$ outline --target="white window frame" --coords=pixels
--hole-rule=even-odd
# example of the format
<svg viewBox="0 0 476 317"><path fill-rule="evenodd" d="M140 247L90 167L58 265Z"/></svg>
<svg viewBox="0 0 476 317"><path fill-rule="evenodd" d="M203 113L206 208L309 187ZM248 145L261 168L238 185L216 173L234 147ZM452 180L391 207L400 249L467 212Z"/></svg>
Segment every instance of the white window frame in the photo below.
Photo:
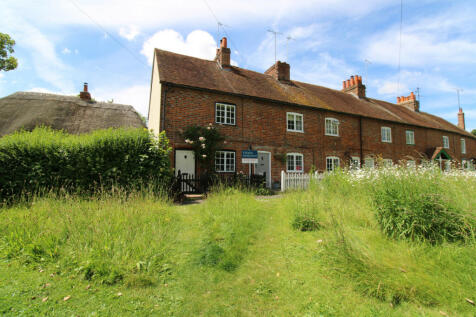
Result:
<svg viewBox="0 0 476 317"><path fill-rule="evenodd" d="M414 160L407 160L406 163L407 168L416 168L416 161Z"/></svg>
<svg viewBox="0 0 476 317"><path fill-rule="evenodd" d="M326 171L329 172L335 171L336 168L340 167L340 158L335 156L329 156L327 157L326 158ZM336 163L337 161L337 165Z"/></svg>
<svg viewBox="0 0 476 317"><path fill-rule="evenodd" d="M286 170L287 172L298 173L303 173L304 171L304 155L300 153L287 153L286 160ZM296 168L298 167L296 163L297 162L296 158L299 157L300 157L301 164L301 168L299 169ZM292 162L292 168L289 168L289 163ZM292 158L292 159L290 158L291 156Z"/></svg>
<svg viewBox="0 0 476 317"><path fill-rule="evenodd" d="M292 112L286 112L286 127L287 131L294 132L299 132L303 133L304 131L304 125L303 114ZM293 116L293 122L294 128L289 128L289 126L288 122L290 121L288 118L290 115ZM297 118L300 118L301 124L301 130L297 129Z"/></svg>
<svg viewBox="0 0 476 317"><path fill-rule="evenodd" d="M389 127L381 127L381 142L388 143L392 143L392 137L391 128ZM388 140L387 138L388 136Z"/></svg>
<svg viewBox="0 0 476 317"><path fill-rule="evenodd" d="M370 157L366 157L364 160L364 166L367 168L371 169L375 168L375 162L374 158Z"/></svg>
<svg viewBox="0 0 476 317"><path fill-rule="evenodd" d="M356 156L352 156L350 162L350 168L353 169L360 169L361 164L360 163L360 157ZM354 162L358 162L357 163L355 166Z"/></svg>
<svg viewBox="0 0 476 317"><path fill-rule="evenodd" d="M461 138L461 152L462 154L466 154L466 143L464 138Z"/></svg>
<svg viewBox="0 0 476 317"><path fill-rule="evenodd" d="M219 173L224 173L235 172L236 160L236 155L235 151L219 150L221 151L216 151L215 156L215 171ZM217 159L223 159L223 164L217 164ZM216 157L220 155L224 155L224 157L222 158L218 158ZM222 169L217 167L220 166L223 165ZM229 163L230 161L234 162L230 165Z"/></svg>
<svg viewBox="0 0 476 317"><path fill-rule="evenodd" d="M385 167L389 167L393 166L393 160L391 159L383 159L383 166Z"/></svg>
<svg viewBox="0 0 476 317"><path fill-rule="evenodd" d="M409 145L415 145L415 141L414 132L413 130L406 130L406 144Z"/></svg>
<svg viewBox="0 0 476 317"><path fill-rule="evenodd" d="M232 104L222 103L217 102L216 104L215 102L215 121L217 124L230 125L236 125L236 105ZM223 107L223 109L219 109L219 107Z"/></svg>
<svg viewBox="0 0 476 317"><path fill-rule="evenodd" d="M339 120L334 118L328 117L326 117L325 120L325 135L332 136L339 136Z"/></svg>
<svg viewBox="0 0 476 317"><path fill-rule="evenodd" d="M442 137L443 141L443 148L448 149L450 148L449 138L448 136L444 136Z"/></svg>

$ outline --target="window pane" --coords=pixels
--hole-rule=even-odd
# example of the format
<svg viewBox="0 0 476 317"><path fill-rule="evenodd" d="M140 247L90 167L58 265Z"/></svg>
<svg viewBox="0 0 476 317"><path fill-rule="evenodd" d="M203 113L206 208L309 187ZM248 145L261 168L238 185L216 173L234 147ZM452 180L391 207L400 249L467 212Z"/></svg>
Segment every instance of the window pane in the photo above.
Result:
<svg viewBox="0 0 476 317"><path fill-rule="evenodd" d="M296 171L302 171L303 169L303 167L302 156L298 155L296 155L295 158Z"/></svg>
<svg viewBox="0 0 476 317"><path fill-rule="evenodd" d="M301 131L303 130L302 126L303 128L302 121L302 117L298 116L296 116L296 129L297 131Z"/></svg>
<svg viewBox="0 0 476 317"><path fill-rule="evenodd" d="M294 169L294 155L288 155L287 158L287 167L288 171L293 171Z"/></svg>

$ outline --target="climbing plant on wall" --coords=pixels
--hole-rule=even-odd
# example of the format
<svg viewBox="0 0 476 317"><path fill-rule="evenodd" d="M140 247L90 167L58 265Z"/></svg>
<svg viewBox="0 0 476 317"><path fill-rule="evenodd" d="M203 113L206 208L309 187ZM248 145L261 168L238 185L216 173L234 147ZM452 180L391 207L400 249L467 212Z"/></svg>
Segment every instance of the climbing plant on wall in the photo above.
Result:
<svg viewBox="0 0 476 317"><path fill-rule="evenodd" d="M183 136L187 144L191 145L199 164L203 171L212 171L215 158L215 154L223 145L225 140L216 127L210 123L207 127L195 125L190 126L183 132Z"/></svg>

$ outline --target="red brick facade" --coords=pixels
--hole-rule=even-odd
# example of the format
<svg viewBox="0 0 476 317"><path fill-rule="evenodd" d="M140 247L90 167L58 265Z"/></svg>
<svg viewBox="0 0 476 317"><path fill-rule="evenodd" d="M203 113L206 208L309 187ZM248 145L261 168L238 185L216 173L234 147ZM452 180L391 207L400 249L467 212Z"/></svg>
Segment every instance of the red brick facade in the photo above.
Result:
<svg viewBox="0 0 476 317"><path fill-rule="evenodd" d="M271 153L272 182L280 181L280 171L286 170L285 159L287 153L301 153L304 157L304 172L308 172L313 165L318 171L326 170L326 156L339 156L341 166L348 166L351 156L359 157L362 163L367 156L380 157L397 163L401 160L414 160L418 163L422 158L429 159L436 147L443 146L442 136L449 136L450 147L447 151L453 159L459 161L476 157L476 139L461 134L386 121L302 106L296 106L270 101L263 101L253 97L237 96L229 94L167 84L162 85L162 117L160 130L165 130L173 148L189 148L180 134L190 125L206 125L212 123L218 126L221 132L227 139L223 149L236 151L236 171L248 172L248 164L241 164L241 151L248 149L267 151ZM215 123L215 102L232 104L236 106L235 111L236 125L219 125ZM303 114L303 132L287 132L286 119L287 111ZM330 117L339 120L339 136L325 136L325 117ZM385 143L381 141L381 127L391 127L392 143ZM406 145L406 130L414 131L415 145ZM466 139L466 154L461 154L461 138ZM171 160L173 165L175 153L171 153Z"/></svg>

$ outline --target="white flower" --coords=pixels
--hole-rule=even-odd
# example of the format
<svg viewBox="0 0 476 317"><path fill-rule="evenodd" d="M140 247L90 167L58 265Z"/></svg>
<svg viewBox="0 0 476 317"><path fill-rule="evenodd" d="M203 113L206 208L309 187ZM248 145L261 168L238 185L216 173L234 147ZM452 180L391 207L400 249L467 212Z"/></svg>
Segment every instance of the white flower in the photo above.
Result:
<svg viewBox="0 0 476 317"><path fill-rule="evenodd" d="M205 144L201 144L201 146L204 150L206 146Z"/></svg>
<svg viewBox="0 0 476 317"><path fill-rule="evenodd" d="M205 140L205 138L203 137L199 137L199 141L204 142Z"/></svg>
<svg viewBox="0 0 476 317"><path fill-rule="evenodd" d="M206 128L209 130L212 128L209 126Z"/></svg>
<svg viewBox="0 0 476 317"><path fill-rule="evenodd" d="M205 158L208 156L205 154L203 154L202 157Z"/></svg>
<svg viewBox="0 0 476 317"><path fill-rule="evenodd" d="M227 141L224 141L224 144L227 144Z"/></svg>
<svg viewBox="0 0 476 317"><path fill-rule="evenodd" d="M189 139L185 139L185 143L190 143L190 140Z"/></svg>
<svg viewBox="0 0 476 317"><path fill-rule="evenodd" d="M189 144L193 144L195 142L193 140L189 140Z"/></svg>

